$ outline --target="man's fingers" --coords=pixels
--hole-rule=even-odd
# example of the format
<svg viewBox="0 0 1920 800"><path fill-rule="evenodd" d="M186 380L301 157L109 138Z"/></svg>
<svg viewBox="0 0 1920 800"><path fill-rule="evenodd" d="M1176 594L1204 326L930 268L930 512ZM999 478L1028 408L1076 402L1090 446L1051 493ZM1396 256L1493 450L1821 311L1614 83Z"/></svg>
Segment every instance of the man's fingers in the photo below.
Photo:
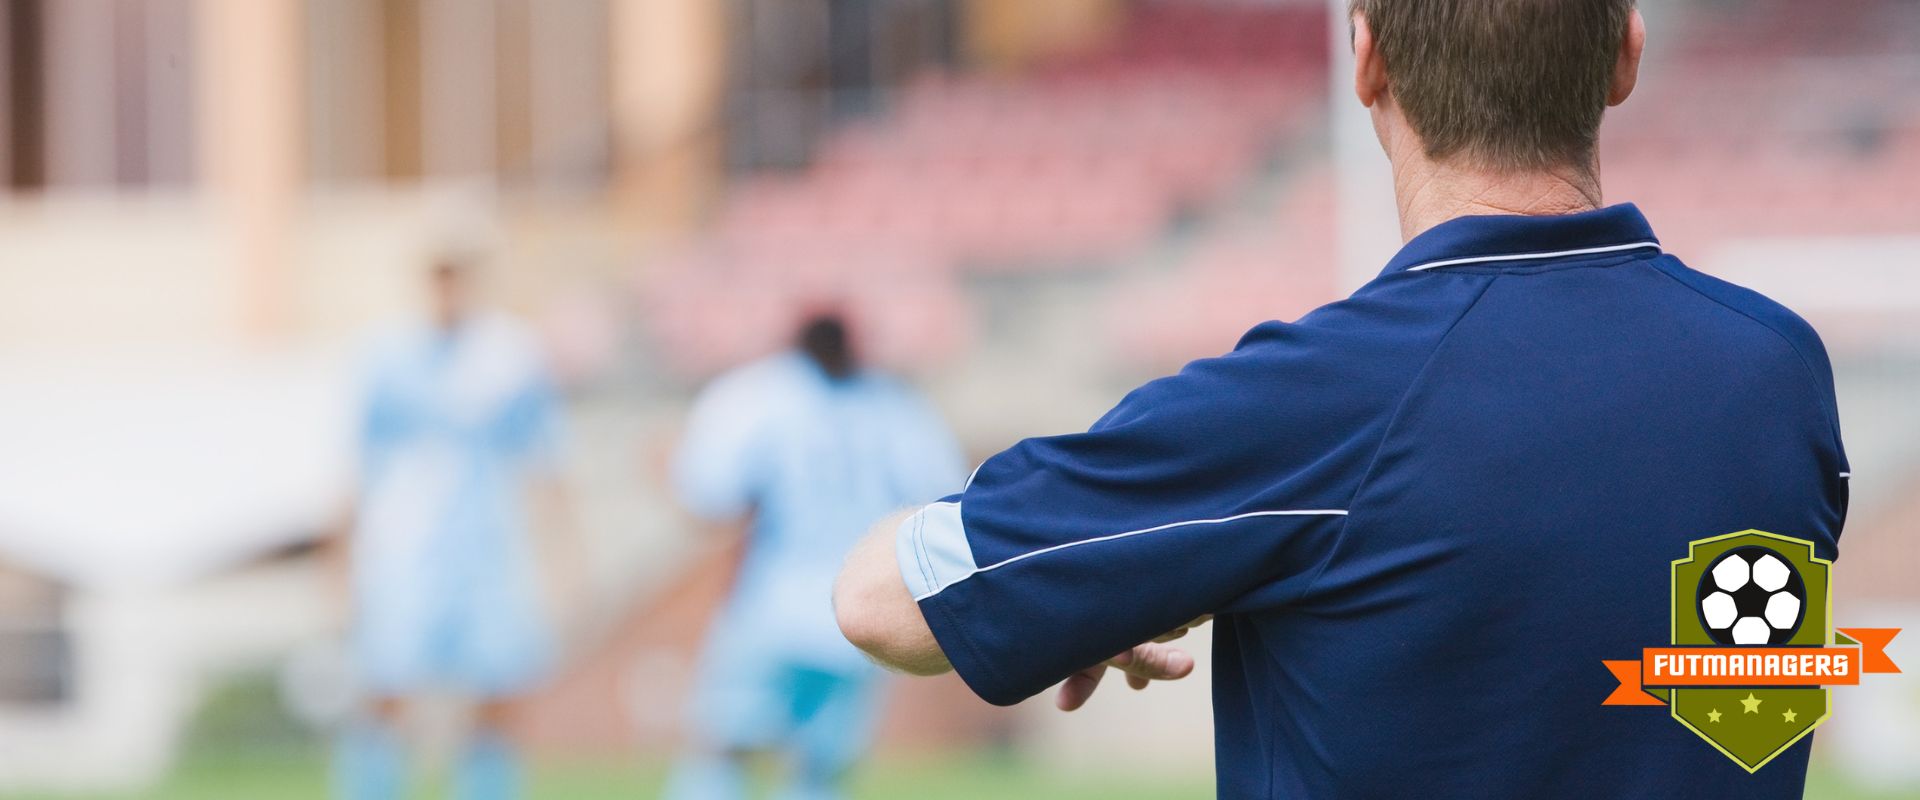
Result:
<svg viewBox="0 0 1920 800"><path fill-rule="evenodd" d="M1107 669L1105 663L1071 675L1061 686L1056 696L1056 706L1062 711L1071 712L1083 706L1091 697L1099 684Z"/></svg>
<svg viewBox="0 0 1920 800"><path fill-rule="evenodd" d="M1056 707L1063 711L1073 711L1085 705L1095 692L1109 666L1126 673L1127 684L1135 690L1145 689L1152 681L1181 679L1192 673L1196 664L1191 655L1178 648L1158 643L1149 643L1140 645L1118 655L1104 663L1075 673L1062 683L1056 695Z"/></svg>
<svg viewBox="0 0 1920 800"><path fill-rule="evenodd" d="M1148 643L1136 647L1109 662L1131 675L1150 680L1177 680L1185 677L1193 671L1195 662L1191 655L1176 647L1158 643Z"/></svg>

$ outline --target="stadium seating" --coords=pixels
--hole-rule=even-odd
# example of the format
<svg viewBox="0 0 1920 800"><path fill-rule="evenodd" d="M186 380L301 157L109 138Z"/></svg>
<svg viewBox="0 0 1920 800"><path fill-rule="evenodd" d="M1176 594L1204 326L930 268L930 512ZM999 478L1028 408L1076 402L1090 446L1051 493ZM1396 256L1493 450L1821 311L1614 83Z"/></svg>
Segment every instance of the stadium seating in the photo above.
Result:
<svg viewBox="0 0 1920 800"><path fill-rule="evenodd" d="M886 113L850 122L832 133L804 172L748 175L730 191L710 230L682 256L655 264L649 292L657 329L679 368L700 375L769 348L786 332L797 305L870 297L871 333L905 360L934 359L966 347L970 276L1097 270L1115 284L1104 313L1121 358L1155 370L1219 351L1259 318L1289 318L1335 296L1331 173L1315 158L1282 177L1285 193L1261 225L1215 225L1148 270L1128 263L1168 238L1171 221L1231 211L1235 193L1276 153L1311 145L1324 121L1328 37L1325 10L1317 6L1163 2L1141 4L1111 46L1051 62L1020 76L928 74L900 90ZM1920 234L1920 196L1908 183L1920 167L1920 63L1900 57L1920 35L1920 6L1860 1L1741 0L1678 6L1660 19L1664 34L1635 100L1612 113L1602 142L1608 199L1642 204L1672 248L1699 255L1720 242L1754 236ZM879 307L888 291L928 303L909 315Z"/></svg>
<svg viewBox="0 0 1920 800"><path fill-rule="evenodd" d="M1123 281L1106 301L1107 328L1116 348L1132 366L1156 373L1169 371L1192 359L1218 355L1229 349L1248 329L1265 320L1293 320L1336 296L1333 199L1334 175L1322 165L1291 177L1279 206L1266 216L1263 224L1232 226L1200 238L1167 270Z"/></svg>
<svg viewBox="0 0 1920 800"><path fill-rule="evenodd" d="M1609 195L1637 201L1657 219L1667 244L1693 253L1734 237L1905 234L1920 232L1920 198L1906 184L1920 163L1920 64L1904 55L1920 37L1920 14L1913 5L1844 0L1809 4L1784 0L1747 0L1738 3L1692 4L1676 10L1670 51L1650 57L1655 70L1632 101L1615 113L1602 146Z"/></svg>
<svg viewBox="0 0 1920 800"><path fill-rule="evenodd" d="M1669 248L1703 259L1718 242L1765 236L1846 236L1920 233L1920 198L1910 180L1920 169L1920 63L1902 55L1920 38L1920 7L1855 0L1813 4L1788 0L1749 0L1677 7L1663 23L1665 47L1649 56L1649 72L1632 102L1613 113L1605 130L1603 173L1609 201L1635 201L1650 213ZM1320 166L1293 177L1269 224L1249 231L1231 227L1194 245L1170 270L1126 282L1109 302L1109 329L1124 356L1144 368L1162 370L1227 349L1238 334L1263 318L1291 319L1334 297L1333 177Z"/></svg>
<svg viewBox="0 0 1920 800"><path fill-rule="evenodd" d="M1101 268L1158 240L1172 221L1218 203L1276 144L1318 126L1327 48L1324 8L1241 4L1151 4L1141 7L1109 47L1053 61L1021 76L928 74L900 90L884 114L851 122L831 134L803 172L749 175L732 188L709 230L683 252L649 265L643 288L661 351L686 373L703 374L771 348L808 304L847 304L870 336L907 361L938 357L963 343L967 315L959 282L967 275ZM893 311L903 292L924 303L908 313Z"/></svg>

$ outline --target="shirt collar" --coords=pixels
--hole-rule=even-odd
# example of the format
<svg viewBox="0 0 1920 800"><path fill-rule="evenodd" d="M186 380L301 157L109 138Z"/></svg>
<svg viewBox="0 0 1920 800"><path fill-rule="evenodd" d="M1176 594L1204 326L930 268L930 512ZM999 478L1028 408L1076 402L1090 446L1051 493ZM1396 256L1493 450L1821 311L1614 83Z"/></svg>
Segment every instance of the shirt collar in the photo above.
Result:
<svg viewBox="0 0 1920 800"><path fill-rule="evenodd" d="M1644 215L1630 202L1572 215L1546 216L1499 215L1458 217L1440 224L1409 241L1381 274L1461 266L1494 266L1649 250L1660 253L1661 247Z"/></svg>

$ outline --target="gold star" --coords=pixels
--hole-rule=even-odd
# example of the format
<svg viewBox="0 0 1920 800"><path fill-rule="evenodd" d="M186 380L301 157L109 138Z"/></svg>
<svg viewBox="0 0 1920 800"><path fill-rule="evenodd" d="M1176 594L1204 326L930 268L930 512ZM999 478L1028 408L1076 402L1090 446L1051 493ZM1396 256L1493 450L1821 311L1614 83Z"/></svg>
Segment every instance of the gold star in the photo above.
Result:
<svg viewBox="0 0 1920 800"><path fill-rule="evenodd" d="M1719 722L1722 715L1717 709L1712 709L1709 713L1708 717L1710 722Z"/></svg>
<svg viewBox="0 0 1920 800"><path fill-rule="evenodd" d="M1790 723L1795 721L1797 714L1791 709L1790 709L1783 713L1783 717L1784 721Z"/></svg>
<svg viewBox="0 0 1920 800"><path fill-rule="evenodd" d="M1763 701L1756 698L1754 694L1750 692L1747 698L1740 700L1744 707L1744 713L1758 713L1758 709Z"/></svg>

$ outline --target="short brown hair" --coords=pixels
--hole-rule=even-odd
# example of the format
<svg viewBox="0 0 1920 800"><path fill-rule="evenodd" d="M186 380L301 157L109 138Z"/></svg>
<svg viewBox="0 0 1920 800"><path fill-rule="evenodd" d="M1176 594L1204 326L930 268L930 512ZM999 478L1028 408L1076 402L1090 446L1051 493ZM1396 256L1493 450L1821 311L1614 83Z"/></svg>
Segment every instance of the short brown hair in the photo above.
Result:
<svg viewBox="0 0 1920 800"><path fill-rule="evenodd" d="M1593 158L1611 81L1634 2L1630 0L1351 0L1351 9L1366 19L1378 54L1385 62L1390 93L1434 160L1465 156L1493 168L1526 169L1588 164Z"/></svg>

